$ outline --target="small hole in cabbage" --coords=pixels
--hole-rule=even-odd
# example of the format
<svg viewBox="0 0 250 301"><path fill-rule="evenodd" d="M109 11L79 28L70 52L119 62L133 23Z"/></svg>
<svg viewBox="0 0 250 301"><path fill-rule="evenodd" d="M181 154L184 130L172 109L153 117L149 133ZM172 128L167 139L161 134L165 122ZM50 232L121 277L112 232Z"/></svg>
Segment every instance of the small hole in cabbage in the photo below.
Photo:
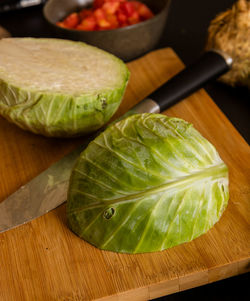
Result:
<svg viewBox="0 0 250 301"><path fill-rule="evenodd" d="M225 192L225 189L223 184L222 187L222 191Z"/></svg>
<svg viewBox="0 0 250 301"><path fill-rule="evenodd" d="M111 208L106 209L103 214L103 216L105 219L109 219L112 218L112 217L115 213L115 209L111 207Z"/></svg>

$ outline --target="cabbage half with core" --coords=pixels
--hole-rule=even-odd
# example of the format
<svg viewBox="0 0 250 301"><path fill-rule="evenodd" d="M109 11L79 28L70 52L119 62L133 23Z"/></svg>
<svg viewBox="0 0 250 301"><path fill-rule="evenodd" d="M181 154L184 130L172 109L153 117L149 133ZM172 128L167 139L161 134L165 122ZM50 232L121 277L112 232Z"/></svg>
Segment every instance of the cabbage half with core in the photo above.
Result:
<svg viewBox="0 0 250 301"><path fill-rule="evenodd" d="M70 228L79 236L100 249L129 253L136 253L160 251L191 240L208 231L220 218L227 205L229 196L228 187L228 170L213 145L206 140L192 125L185 121L177 118L172 118L159 114L151 114L147 113L133 115L109 127L93 141L89 145L81 154L73 170L70 181L67 205L67 215Z"/></svg>
<svg viewBox="0 0 250 301"><path fill-rule="evenodd" d="M100 49L78 42L56 39L14 38L0 39L0 115L24 129L47 136L59 136L63 137L78 136L98 129L110 119L119 106L127 84L129 72L125 64L118 58Z"/></svg>

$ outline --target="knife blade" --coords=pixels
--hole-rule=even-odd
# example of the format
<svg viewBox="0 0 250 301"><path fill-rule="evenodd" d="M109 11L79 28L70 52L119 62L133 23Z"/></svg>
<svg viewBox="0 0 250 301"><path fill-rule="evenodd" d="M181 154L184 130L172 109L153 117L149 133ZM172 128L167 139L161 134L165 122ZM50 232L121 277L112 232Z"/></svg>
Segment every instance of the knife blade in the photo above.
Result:
<svg viewBox="0 0 250 301"><path fill-rule="evenodd" d="M84 140L83 144L47 169L11 195L0 204L0 233L16 227L34 219L48 212L57 207L66 201L68 184L72 168L80 154L87 146L101 131L101 130L91 135ZM146 99L122 116L125 117L133 114L147 112L156 113L160 113L159 105L155 102L149 99Z"/></svg>
<svg viewBox="0 0 250 301"><path fill-rule="evenodd" d="M83 144L75 150L50 167L11 195L0 204L0 233L24 224L47 213L60 205L66 201L67 195L68 183L72 169L79 155L98 134L99 132L91 135L83 140ZM133 114L149 112L150 113L158 113L165 110L170 106L174 104L200 88L207 81L217 77L227 71L228 71L232 64L232 59L227 55L216 50L212 50L203 54L201 58L178 74L161 87L139 103L118 119L119 120Z"/></svg>

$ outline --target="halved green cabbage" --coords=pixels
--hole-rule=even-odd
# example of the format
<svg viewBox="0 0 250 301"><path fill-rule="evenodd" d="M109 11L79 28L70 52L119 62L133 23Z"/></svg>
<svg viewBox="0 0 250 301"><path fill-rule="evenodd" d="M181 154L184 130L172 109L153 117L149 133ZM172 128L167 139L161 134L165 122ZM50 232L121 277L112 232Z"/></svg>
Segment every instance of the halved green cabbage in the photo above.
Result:
<svg viewBox="0 0 250 301"><path fill-rule="evenodd" d="M182 243L190 241L209 230L220 218L227 204L229 196L228 187L228 170L213 145L206 140L192 125L183 120L162 115L145 113L134 115L112 125L96 138L81 154L73 170L70 181L67 206L67 215L70 228L82 238L99 248L118 252L135 253L160 251Z"/></svg>
<svg viewBox="0 0 250 301"><path fill-rule="evenodd" d="M128 80L129 74L127 67L123 62L114 56L97 48L78 42L55 39L14 38L0 39L0 114L20 127L38 134L42 134L46 136L78 136L98 129L109 120L120 104Z"/></svg>

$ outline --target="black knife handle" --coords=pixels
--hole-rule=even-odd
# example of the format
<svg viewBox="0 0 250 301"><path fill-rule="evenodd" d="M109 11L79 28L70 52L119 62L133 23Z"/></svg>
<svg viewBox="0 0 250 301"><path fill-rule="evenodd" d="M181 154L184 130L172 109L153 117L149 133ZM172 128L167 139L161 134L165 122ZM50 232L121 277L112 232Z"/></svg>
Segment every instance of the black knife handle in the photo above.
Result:
<svg viewBox="0 0 250 301"><path fill-rule="evenodd" d="M165 84L161 87L148 96L148 98L154 100L159 106L161 112L165 110L176 103L180 100L186 97L203 86L206 82L217 77L222 74L229 70L232 64L232 59L228 55L216 50L211 50L206 52L194 63L186 68L171 79Z"/></svg>

